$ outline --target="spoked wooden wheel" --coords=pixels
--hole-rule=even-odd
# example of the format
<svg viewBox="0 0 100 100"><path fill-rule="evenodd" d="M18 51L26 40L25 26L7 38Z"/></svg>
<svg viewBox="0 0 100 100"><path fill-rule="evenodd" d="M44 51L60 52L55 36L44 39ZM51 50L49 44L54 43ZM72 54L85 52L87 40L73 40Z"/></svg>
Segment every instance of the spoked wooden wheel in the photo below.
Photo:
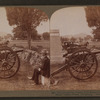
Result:
<svg viewBox="0 0 100 100"><path fill-rule="evenodd" d="M3 79L12 77L13 76L18 72L20 65L20 61L18 55L14 52L12 52L14 51L7 47L5 48L0 49L0 78L4 78Z"/></svg>
<svg viewBox="0 0 100 100"><path fill-rule="evenodd" d="M72 76L77 79L81 80L85 80L91 78L93 75L94 77L94 75L96 72L97 71L98 63L95 55L90 52L89 50L85 49L83 50L79 50L72 54L69 61L69 71Z"/></svg>

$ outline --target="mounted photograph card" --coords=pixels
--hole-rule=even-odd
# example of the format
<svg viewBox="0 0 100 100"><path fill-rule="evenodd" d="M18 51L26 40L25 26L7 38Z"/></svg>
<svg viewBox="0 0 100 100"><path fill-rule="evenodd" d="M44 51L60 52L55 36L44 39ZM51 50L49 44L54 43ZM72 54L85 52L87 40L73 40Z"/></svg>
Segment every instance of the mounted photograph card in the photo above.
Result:
<svg viewBox="0 0 100 100"><path fill-rule="evenodd" d="M99 76L100 77L99 73L100 67L99 69L100 51L100 32L99 34L100 26L100 6L69 6L65 5L59 6L58 5L52 6L48 5L41 6L4 6L0 7L0 65L0 97L76 97L87 97L85 96L93 97L100 96Z"/></svg>

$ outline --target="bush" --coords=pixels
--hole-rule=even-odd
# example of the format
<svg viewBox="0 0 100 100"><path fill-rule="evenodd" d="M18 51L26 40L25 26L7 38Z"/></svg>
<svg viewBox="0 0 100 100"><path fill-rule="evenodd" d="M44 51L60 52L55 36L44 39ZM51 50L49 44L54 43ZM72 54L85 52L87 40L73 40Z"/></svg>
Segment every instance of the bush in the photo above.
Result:
<svg viewBox="0 0 100 100"><path fill-rule="evenodd" d="M31 50L36 51L38 52L38 48L33 46L32 45Z"/></svg>

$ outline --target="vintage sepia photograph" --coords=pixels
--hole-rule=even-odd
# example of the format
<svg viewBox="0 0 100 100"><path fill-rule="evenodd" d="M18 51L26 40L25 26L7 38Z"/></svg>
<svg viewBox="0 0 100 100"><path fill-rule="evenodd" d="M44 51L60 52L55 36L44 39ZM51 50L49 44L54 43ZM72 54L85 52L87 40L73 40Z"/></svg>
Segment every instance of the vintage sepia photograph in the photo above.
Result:
<svg viewBox="0 0 100 100"><path fill-rule="evenodd" d="M51 66L50 65L51 73L51 89L56 90L100 90L100 85L99 87L100 81L100 67L99 69L100 63L99 65L100 59L100 31L99 33L100 27L100 19L99 21L100 15L100 7L98 6L82 6L80 7L77 6L73 7L66 7L58 10L53 13L50 20L50 48Z"/></svg>
<svg viewBox="0 0 100 100"><path fill-rule="evenodd" d="M0 7L0 52L0 91L4 91L13 90L13 91L18 90L48 90L50 86L50 45L49 24L49 20L47 14L44 12L42 10L31 7Z"/></svg>
<svg viewBox="0 0 100 100"><path fill-rule="evenodd" d="M81 91L88 90L100 90L100 67L99 69L100 63L100 32L99 34L100 26L100 6L33 6L35 7L27 6L15 6L17 7L12 6L6 7L0 7L0 64L0 91L23 91L32 90L34 95L39 95L48 96L50 95L55 96L55 95L59 97L59 93L63 90L69 92L66 90L83 90ZM35 93L34 90L39 90Z"/></svg>

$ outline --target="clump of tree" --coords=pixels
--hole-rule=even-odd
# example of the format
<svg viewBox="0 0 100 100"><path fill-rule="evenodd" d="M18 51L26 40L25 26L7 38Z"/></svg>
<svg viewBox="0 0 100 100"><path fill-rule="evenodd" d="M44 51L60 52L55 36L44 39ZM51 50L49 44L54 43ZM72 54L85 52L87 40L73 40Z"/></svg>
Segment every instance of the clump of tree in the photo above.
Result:
<svg viewBox="0 0 100 100"><path fill-rule="evenodd" d="M48 16L43 12L40 10L34 8L20 7L6 7L5 10L6 8L7 19L9 23L10 26L14 26L13 32L15 37L20 37L27 38L28 42L29 50L31 47L31 39L36 37L37 36L36 27L40 25L39 24L43 21L47 21L48 20Z"/></svg>
<svg viewBox="0 0 100 100"><path fill-rule="evenodd" d="M79 41L80 43L83 42L83 38L79 37Z"/></svg>
<svg viewBox="0 0 100 100"><path fill-rule="evenodd" d="M72 42L76 42L77 39L75 37L71 37L70 40Z"/></svg>
<svg viewBox="0 0 100 100"><path fill-rule="evenodd" d="M50 33L48 32L44 32L42 35L44 40L50 40Z"/></svg>
<svg viewBox="0 0 100 100"><path fill-rule="evenodd" d="M8 34L4 36L4 39L8 40L6 39L12 39L14 37L10 34Z"/></svg>
<svg viewBox="0 0 100 100"><path fill-rule="evenodd" d="M91 35L88 35L84 37L85 42L86 41L91 40L93 39Z"/></svg>
<svg viewBox="0 0 100 100"><path fill-rule="evenodd" d="M28 32L26 31L21 30L20 27L17 27L13 29L14 36L15 40L16 38L20 40L27 40ZM31 40L37 39L39 34L38 35L37 30L33 30L35 31L31 33Z"/></svg>
<svg viewBox="0 0 100 100"><path fill-rule="evenodd" d="M66 42L70 40L68 37L65 37L61 36L61 42L63 43L65 40Z"/></svg>
<svg viewBox="0 0 100 100"><path fill-rule="evenodd" d="M96 39L100 40L100 7L98 6L89 6L85 8L86 17L88 24L89 27L93 28L93 32L92 32L94 36L94 39Z"/></svg>
<svg viewBox="0 0 100 100"><path fill-rule="evenodd" d="M4 40L2 39L4 38L0 36L0 41Z"/></svg>

